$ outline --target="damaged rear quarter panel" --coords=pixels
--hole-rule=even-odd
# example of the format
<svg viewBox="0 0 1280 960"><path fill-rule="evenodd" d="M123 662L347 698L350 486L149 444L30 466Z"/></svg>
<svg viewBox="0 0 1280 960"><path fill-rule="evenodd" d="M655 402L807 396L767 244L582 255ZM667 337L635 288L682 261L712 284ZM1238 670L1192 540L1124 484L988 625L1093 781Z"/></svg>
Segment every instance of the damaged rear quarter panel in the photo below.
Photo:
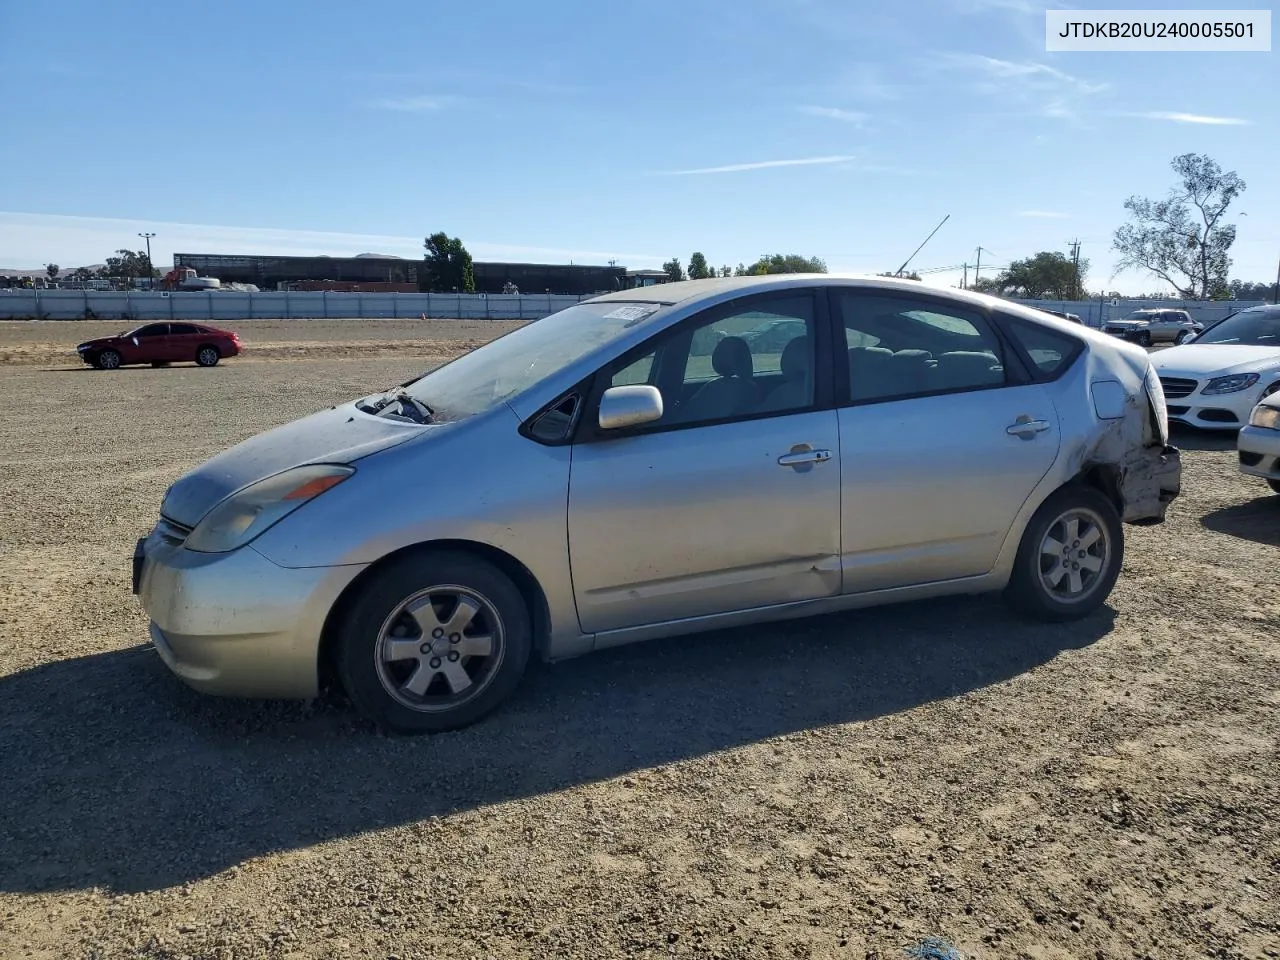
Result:
<svg viewBox="0 0 1280 960"><path fill-rule="evenodd" d="M1095 347L1084 355L1084 363L1055 384L1055 401L1063 426L1062 455L1065 480L1102 467L1114 483L1124 523L1153 523L1162 521L1169 503L1177 496L1180 486L1180 458L1177 449L1164 444L1156 432L1144 384L1145 366L1141 372L1134 369L1134 361L1123 353ZM1109 383L1120 383L1124 393L1122 415L1103 420L1097 417L1092 385Z"/></svg>

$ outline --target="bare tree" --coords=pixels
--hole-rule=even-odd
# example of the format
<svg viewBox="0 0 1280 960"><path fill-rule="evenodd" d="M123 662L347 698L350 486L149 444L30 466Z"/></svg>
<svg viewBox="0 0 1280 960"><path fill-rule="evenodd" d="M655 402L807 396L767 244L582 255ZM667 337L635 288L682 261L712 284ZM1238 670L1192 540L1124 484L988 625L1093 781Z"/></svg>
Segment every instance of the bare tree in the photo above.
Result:
<svg viewBox="0 0 1280 960"><path fill-rule="evenodd" d="M1226 288L1231 261L1228 253L1236 237L1236 225L1222 222L1229 206L1246 188L1245 182L1234 172L1223 172L1217 163L1207 156L1187 153L1173 159L1171 166L1182 182L1164 200L1155 201L1132 195L1124 204L1132 220L1116 230L1112 246L1121 254L1117 270L1143 269L1171 284L1183 297L1205 299Z"/></svg>

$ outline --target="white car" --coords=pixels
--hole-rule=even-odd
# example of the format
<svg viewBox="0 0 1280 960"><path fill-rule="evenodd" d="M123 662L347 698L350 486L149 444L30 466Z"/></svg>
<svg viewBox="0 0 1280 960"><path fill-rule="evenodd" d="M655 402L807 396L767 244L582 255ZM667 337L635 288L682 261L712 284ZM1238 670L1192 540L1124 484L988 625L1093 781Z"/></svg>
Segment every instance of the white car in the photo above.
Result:
<svg viewBox="0 0 1280 960"><path fill-rule="evenodd" d="M1207 429L1239 430L1248 420L1251 412L1260 400L1280 390L1280 305L1265 305L1239 311L1207 329L1189 342L1152 354L1151 361L1160 379L1168 406L1168 420Z"/></svg>
<svg viewBox="0 0 1280 960"><path fill-rule="evenodd" d="M1240 431L1237 441L1240 472L1265 479L1273 491L1280 494L1280 391L1258 403L1251 414L1248 425Z"/></svg>

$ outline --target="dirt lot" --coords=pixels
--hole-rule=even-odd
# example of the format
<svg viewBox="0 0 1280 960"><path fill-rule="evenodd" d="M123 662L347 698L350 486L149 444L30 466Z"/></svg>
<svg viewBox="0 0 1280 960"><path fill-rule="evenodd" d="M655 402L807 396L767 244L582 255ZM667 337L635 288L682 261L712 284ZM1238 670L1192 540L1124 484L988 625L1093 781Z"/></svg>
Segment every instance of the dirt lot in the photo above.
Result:
<svg viewBox="0 0 1280 960"><path fill-rule="evenodd" d="M1184 434L1184 494L1163 526L1127 529L1127 564L1107 611L1073 627L1026 626L991 599L925 603L642 645L532 670L515 702L473 729L432 738L382 738L341 707L214 700L187 691L145 646L145 620L128 588L128 555L172 479L232 442L320 407L401 380L428 363L490 335L500 324L262 321L235 325L253 353L210 370L184 366L99 373L80 366L68 349L102 324L0 325L0 538L0 957L447 957L892 957L936 934L974 958L1265 957L1280 953L1280 817L1275 793L1280 699L1280 498L1237 474L1231 442Z"/></svg>

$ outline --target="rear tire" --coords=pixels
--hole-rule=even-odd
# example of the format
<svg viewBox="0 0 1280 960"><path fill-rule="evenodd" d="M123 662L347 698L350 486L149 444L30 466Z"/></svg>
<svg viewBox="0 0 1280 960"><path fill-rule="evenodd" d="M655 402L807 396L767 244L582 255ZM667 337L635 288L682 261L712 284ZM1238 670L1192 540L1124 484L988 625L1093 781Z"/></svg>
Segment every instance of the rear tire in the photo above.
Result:
<svg viewBox="0 0 1280 960"><path fill-rule="evenodd" d="M113 370L120 367L122 360L121 355L116 351L111 349L101 350L95 359L95 365L98 369L107 370Z"/></svg>
<svg viewBox="0 0 1280 960"><path fill-rule="evenodd" d="M455 551L433 551L409 554L375 574L348 609L339 626L334 666L347 694L359 711L383 728L400 733L442 732L470 725L491 712L515 690L525 670L532 646L532 625L526 600L508 577L492 565L469 554Z"/></svg>
<svg viewBox="0 0 1280 960"><path fill-rule="evenodd" d="M1102 607L1114 586L1123 563L1123 528L1118 512L1109 499L1092 488L1072 483L1051 495L1034 514L1023 535L1004 596L1009 605L1024 616L1042 621L1059 622L1083 618Z"/></svg>
<svg viewBox="0 0 1280 960"><path fill-rule="evenodd" d="M207 344L198 348L196 355L195 361L199 366L206 367L215 367L221 358L221 354L219 350L215 345Z"/></svg>

